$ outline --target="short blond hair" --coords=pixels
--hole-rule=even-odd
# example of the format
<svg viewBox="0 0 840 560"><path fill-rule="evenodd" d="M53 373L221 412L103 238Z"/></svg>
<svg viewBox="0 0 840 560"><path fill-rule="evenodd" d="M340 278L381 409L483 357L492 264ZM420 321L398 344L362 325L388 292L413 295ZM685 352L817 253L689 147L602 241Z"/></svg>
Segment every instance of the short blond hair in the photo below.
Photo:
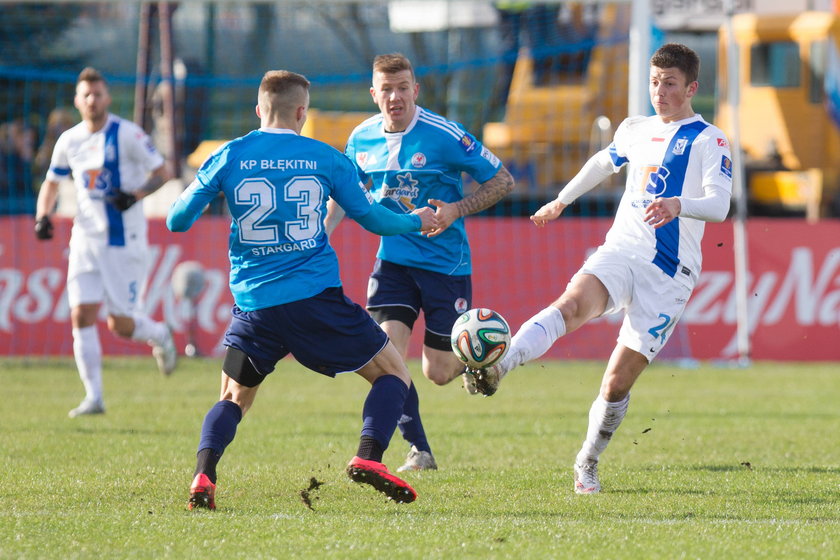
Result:
<svg viewBox="0 0 840 560"><path fill-rule="evenodd" d="M309 80L300 74L285 70L273 70L265 73L259 86L258 101L260 108L266 115L275 114L287 116L305 101L310 85Z"/></svg>
<svg viewBox="0 0 840 560"><path fill-rule="evenodd" d="M379 72L386 74L395 74L402 71L408 70L411 74L412 79L415 79L415 76L412 65L408 58L404 55L400 53L391 53L375 56L373 63L373 73Z"/></svg>

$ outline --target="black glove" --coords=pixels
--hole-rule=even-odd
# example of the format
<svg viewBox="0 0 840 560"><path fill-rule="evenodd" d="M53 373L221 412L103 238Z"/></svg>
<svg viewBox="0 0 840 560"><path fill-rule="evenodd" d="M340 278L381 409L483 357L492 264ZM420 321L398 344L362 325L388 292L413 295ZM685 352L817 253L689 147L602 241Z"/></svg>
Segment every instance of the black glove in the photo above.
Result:
<svg viewBox="0 0 840 560"><path fill-rule="evenodd" d="M53 225L50 220L48 216L44 216L36 220L34 231L38 240L49 240L53 238Z"/></svg>
<svg viewBox="0 0 840 560"><path fill-rule="evenodd" d="M118 210L122 212L126 210L136 203L137 199L135 195L118 190L107 197L107 200Z"/></svg>

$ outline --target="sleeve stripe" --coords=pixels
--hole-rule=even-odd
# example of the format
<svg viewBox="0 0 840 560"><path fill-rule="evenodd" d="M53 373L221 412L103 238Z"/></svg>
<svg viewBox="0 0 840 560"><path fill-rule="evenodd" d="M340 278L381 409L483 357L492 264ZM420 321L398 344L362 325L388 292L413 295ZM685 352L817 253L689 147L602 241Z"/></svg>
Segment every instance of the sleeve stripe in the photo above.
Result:
<svg viewBox="0 0 840 560"><path fill-rule="evenodd" d="M433 116L424 111L420 115L419 120L424 122L432 126L440 129L447 133L455 139L460 140L466 133L451 122L446 120L441 117L434 118Z"/></svg>

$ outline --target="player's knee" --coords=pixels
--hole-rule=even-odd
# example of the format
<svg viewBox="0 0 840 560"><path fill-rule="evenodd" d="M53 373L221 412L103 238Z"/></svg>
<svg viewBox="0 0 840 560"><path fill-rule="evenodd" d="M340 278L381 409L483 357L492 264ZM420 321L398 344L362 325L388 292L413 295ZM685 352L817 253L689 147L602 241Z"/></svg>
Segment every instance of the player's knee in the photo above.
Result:
<svg viewBox="0 0 840 560"><path fill-rule="evenodd" d="M424 376L435 384L441 386L446 384L450 382L453 378L449 371L442 368L436 368L429 371L424 371Z"/></svg>
<svg viewBox="0 0 840 560"><path fill-rule="evenodd" d="M129 319L121 317L109 316L107 319L107 326L111 333L123 338L131 338L135 326L133 321Z"/></svg>

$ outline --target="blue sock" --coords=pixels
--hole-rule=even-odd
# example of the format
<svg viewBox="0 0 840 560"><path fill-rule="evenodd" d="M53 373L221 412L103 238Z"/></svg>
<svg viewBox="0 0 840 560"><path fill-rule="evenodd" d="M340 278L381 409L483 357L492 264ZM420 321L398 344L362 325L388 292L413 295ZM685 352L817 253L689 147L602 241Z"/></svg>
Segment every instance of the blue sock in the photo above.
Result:
<svg viewBox="0 0 840 560"><path fill-rule="evenodd" d="M230 401L223 400L218 402L208 411L203 423L198 450L211 449L220 456L234 438L238 425L242 417L242 411L238 405Z"/></svg>
<svg viewBox="0 0 840 560"><path fill-rule="evenodd" d="M419 398L413 381L409 388L408 396L406 398L402 414L398 426L404 439L410 444L414 446L420 451L424 451L431 452L421 420L419 408Z"/></svg>
<svg viewBox="0 0 840 560"><path fill-rule="evenodd" d="M375 380L365 401L363 409L363 426L361 435L374 438L384 451L387 447L400 419L408 392L408 388L401 379L393 375L384 375Z"/></svg>

